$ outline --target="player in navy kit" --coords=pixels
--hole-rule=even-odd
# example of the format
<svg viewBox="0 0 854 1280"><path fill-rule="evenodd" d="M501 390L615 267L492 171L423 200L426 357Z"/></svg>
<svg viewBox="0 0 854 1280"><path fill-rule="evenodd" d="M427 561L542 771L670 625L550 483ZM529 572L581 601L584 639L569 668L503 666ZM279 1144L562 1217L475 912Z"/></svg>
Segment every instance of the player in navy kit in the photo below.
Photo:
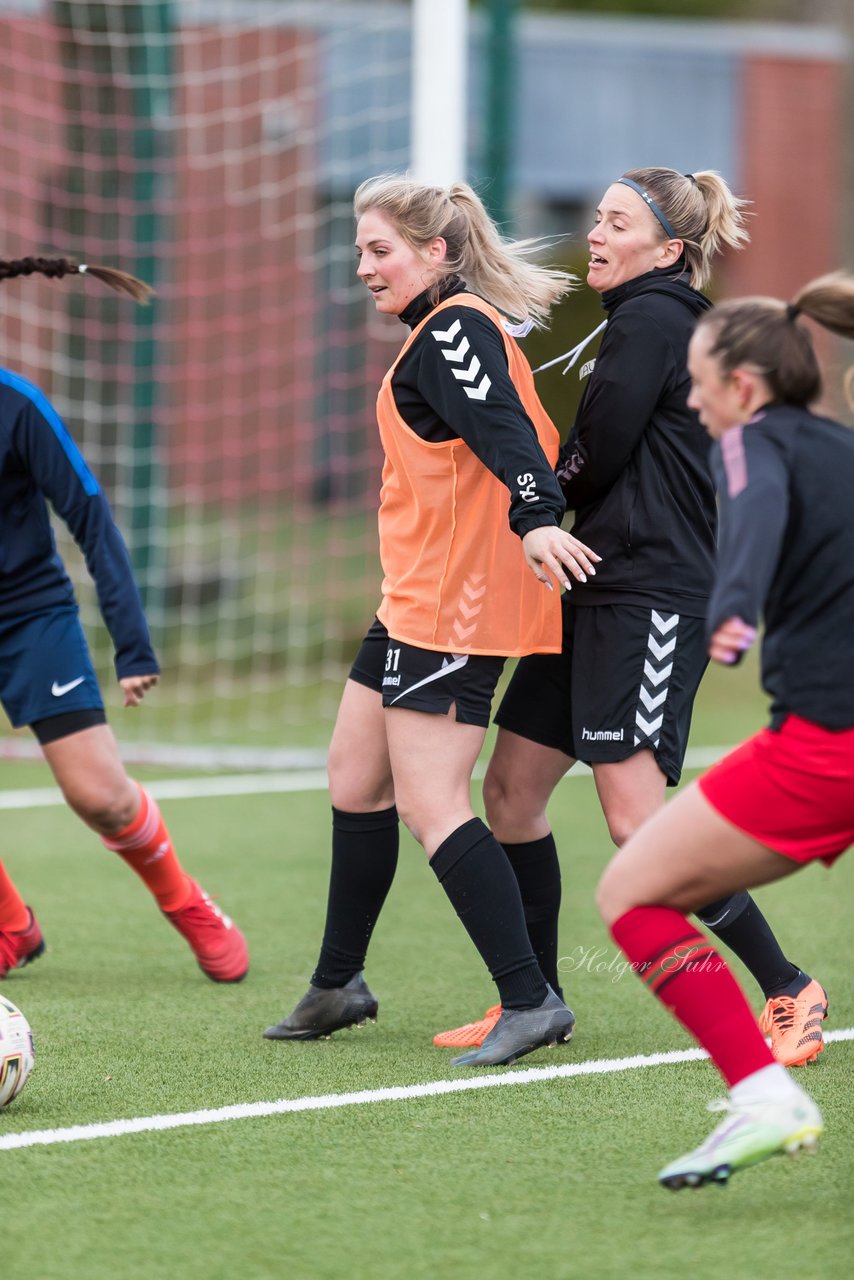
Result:
<svg viewBox="0 0 854 1280"><path fill-rule="evenodd" d="M762 683L772 700L770 725L727 756L640 829L612 860L599 887L599 906L613 936L645 983L708 1051L729 1086L725 1120L698 1149L668 1165L658 1176L671 1189L727 1180L731 1173L776 1153L814 1145L824 1126L818 1109L771 1054L735 979L709 941L686 918L701 902L774 881L817 859L830 865L854 840L854 523L850 515L854 482L854 432L809 410L820 394L821 382L811 338L799 314L854 340L854 277L838 273L804 286L789 305L767 297L729 302L702 317L690 344L691 403L719 447L715 460L721 508L717 572L706 624L711 658L732 665L751 646L763 618ZM823 1004L819 987L811 1017L800 1030L805 1046L820 1047ZM792 1019L791 1005L782 1003L774 1016Z"/></svg>
<svg viewBox="0 0 854 1280"><path fill-rule="evenodd" d="M96 587L100 609L114 644L116 672L126 707L136 706L159 680L159 670L125 544L102 490L52 404L35 386L17 374L0 368L0 699L13 726L30 726L70 808L139 874L170 923L187 939L203 971L216 982L240 981L248 970L248 954L244 937L181 866L154 798L126 774L106 718L72 586L56 549L47 503L67 525L84 556ZM0 978L40 956L45 945L39 924L0 861ZM123 272L64 259L27 258L0 262L0 281L39 273L55 279L70 275L93 276L142 303L152 293L148 286Z"/></svg>

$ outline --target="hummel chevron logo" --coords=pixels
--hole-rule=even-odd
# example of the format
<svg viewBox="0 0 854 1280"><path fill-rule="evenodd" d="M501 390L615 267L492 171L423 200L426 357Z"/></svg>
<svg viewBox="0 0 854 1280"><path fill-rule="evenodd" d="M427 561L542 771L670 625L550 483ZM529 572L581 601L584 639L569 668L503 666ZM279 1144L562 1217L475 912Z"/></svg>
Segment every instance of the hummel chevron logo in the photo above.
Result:
<svg viewBox="0 0 854 1280"><path fill-rule="evenodd" d="M636 715L636 722L638 726L644 733L647 737L652 738L653 734L659 730L663 722L663 714L656 719L648 721L637 712Z"/></svg>
<svg viewBox="0 0 854 1280"><path fill-rule="evenodd" d="M452 363L461 363L465 357L469 350L469 343L467 338L463 336L458 346L455 348L444 349L442 353L445 359Z"/></svg>
<svg viewBox="0 0 854 1280"><path fill-rule="evenodd" d="M458 318L447 331L434 330L433 335L436 341L441 342L452 342L461 329L461 323Z"/></svg>
<svg viewBox="0 0 854 1280"><path fill-rule="evenodd" d="M482 598L486 591L483 573L472 575L464 581L462 595L458 605L458 616L454 619L451 630L451 647L465 643L476 632L478 624L477 619L483 608Z"/></svg>
<svg viewBox="0 0 854 1280"><path fill-rule="evenodd" d="M479 383L474 385L475 380L481 371L481 364L478 357L472 354L469 364L465 367L463 363L470 350L469 340L461 332L461 324L458 319L447 331L433 330L433 338L440 343L453 343L460 335L460 341L456 347L443 347L442 354L450 364L459 364L461 368L451 370L456 380L473 383L464 387L465 394L471 399L485 400L491 385L491 379L485 373Z"/></svg>
<svg viewBox="0 0 854 1280"><path fill-rule="evenodd" d="M477 629L477 623L467 627L463 627L459 619L456 619L453 624L452 630L455 637L459 640L463 642L469 638Z"/></svg>
<svg viewBox="0 0 854 1280"><path fill-rule="evenodd" d="M644 676L639 689L639 705L636 709L634 742L637 747L644 740L651 741L656 748L663 723L663 708L668 695L668 681L673 669L673 659L664 666L655 667L675 651L679 614L663 615L651 609L651 625L647 642L648 651L644 664ZM672 632L669 641L663 638ZM652 718L660 708L660 714Z"/></svg>
<svg viewBox="0 0 854 1280"><path fill-rule="evenodd" d="M465 395L472 399L485 400L488 392L491 386L491 381L487 375L484 376L477 388L473 387L464 387Z"/></svg>
<svg viewBox="0 0 854 1280"><path fill-rule="evenodd" d="M65 684L54 681L51 687L51 692L54 697L61 697L69 692L84 682L85 677L81 676Z"/></svg>
<svg viewBox="0 0 854 1280"><path fill-rule="evenodd" d="M453 375L456 379L466 381L473 381L479 372L481 367L478 356L473 356L470 364L467 368L456 369L452 370Z"/></svg>
<svg viewBox="0 0 854 1280"><path fill-rule="evenodd" d="M660 646L651 633L648 639L648 647L657 660L661 660L674 651L676 644L676 639L675 635L670 641Z"/></svg>
<svg viewBox="0 0 854 1280"><path fill-rule="evenodd" d="M652 712L666 700L668 693L666 688L659 693L654 697L647 692L645 688L641 684L640 693L640 699L648 712Z"/></svg>
<svg viewBox="0 0 854 1280"><path fill-rule="evenodd" d="M660 615L657 611L652 610L651 615L653 624L661 634L665 634L678 625L679 619L679 615L675 614L666 619Z"/></svg>
<svg viewBox="0 0 854 1280"><path fill-rule="evenodd" d="M673 666L672 662L657 673L648 660L645 660L644 669L644 674L653 686L657 686L668 679L672 671Z"/></svg>

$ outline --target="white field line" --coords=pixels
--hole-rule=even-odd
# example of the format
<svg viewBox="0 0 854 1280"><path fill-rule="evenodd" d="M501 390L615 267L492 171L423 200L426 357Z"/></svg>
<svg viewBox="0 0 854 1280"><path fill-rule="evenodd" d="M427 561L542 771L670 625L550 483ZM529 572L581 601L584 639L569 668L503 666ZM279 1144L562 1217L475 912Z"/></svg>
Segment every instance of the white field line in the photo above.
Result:
<svg viewBox="0 0 854 1280"><path fill-rule="evenodd" d="M326 1110L391 1101L404 1101L503 1086L517 1086L579 1076L609 1074L635 1069L703 1060L708 1056L699 1048L616 1059L605 1059L541 1068L520 1069L504 1074L475 1075L452 1080L441 1080L406 1086L397 1086L354 1092L241 1104L189 1112L141 1117L49 1130L34 1130L0 1136L0 1151L34 1146L47 1146L195 1126L204 1126L235 1120L310 1111ZM825 1033L825 1042L854 1040L854 1027Z"/></svg>
<svg viewBox="0 0 854 1280"><path fill-rule="evenodd" d="M169 800L226 797L324 790L327 786L327 776L323 767L304 770L289 770L278 774L273 772L245 773L149 781L144 785L154 798ZM56 787L0 790L0 810L22 809L63 805L66 801ZM687 770L706 768L722 757L731 748L715 746L688 750L684 766ZM566 776L566 780L589 776L591 771L580 763ZM481 766L475 773L476 777L482 776L483 770Z"/></svg>

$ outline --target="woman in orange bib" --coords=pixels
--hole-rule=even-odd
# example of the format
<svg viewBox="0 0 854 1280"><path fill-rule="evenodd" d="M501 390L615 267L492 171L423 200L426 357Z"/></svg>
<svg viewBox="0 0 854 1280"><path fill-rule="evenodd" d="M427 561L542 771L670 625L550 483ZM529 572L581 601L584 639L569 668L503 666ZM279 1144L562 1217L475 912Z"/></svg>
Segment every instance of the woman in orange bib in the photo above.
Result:
<svg viewBox="0 0 854 1280"><path fill-rule="evenodd" d="M357 274L373 296L377 312L398 316L411 330L380 389L376 414L385 455L379 520L383 604L351 668L328 755L333 809L333 861L323 946L309 990L290 1015L264 1033L269 1039L312 1039L376 1016L378 1003L361 976L369 940L397 866L399 815L429 856L430 863L496 983L503 1013L478 1055L478 1064L508 1063L538 1047L571 1038L575 1017L544 979L530 945L517 880L501 846L471 808L470 781L488 726L492 697L506 657L561 651L560 587L593 574L599 556L559 527L565 504L554 473L559 437L537 397L530 369L513 336L547 320L551 307L571 289L570 275L528 262L529 244L503 241L472 188L456 183L448 191L387 174L363 183L355 194Z"/></svg>

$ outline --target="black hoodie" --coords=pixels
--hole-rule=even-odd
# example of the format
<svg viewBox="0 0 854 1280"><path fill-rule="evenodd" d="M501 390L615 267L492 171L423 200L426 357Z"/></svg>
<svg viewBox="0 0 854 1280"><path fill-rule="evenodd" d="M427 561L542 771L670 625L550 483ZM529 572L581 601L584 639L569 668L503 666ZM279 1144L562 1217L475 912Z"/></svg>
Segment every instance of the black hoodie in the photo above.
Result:
<svg viewBox="0 0 854 1280"><path fill-rule="evenodd" d="M603 557L594 579L573 585L572 602L578 605L617 603L667 608L691 616L704 617L714 570L716 511L714 487L709 465L709 441L695 413L688 409L687 347L697 317L712 304L685 281L683 266L643 274L601 296L609 320L569 438L562 449L557 472L568 507L576 511L572 532Z"/></svg>

